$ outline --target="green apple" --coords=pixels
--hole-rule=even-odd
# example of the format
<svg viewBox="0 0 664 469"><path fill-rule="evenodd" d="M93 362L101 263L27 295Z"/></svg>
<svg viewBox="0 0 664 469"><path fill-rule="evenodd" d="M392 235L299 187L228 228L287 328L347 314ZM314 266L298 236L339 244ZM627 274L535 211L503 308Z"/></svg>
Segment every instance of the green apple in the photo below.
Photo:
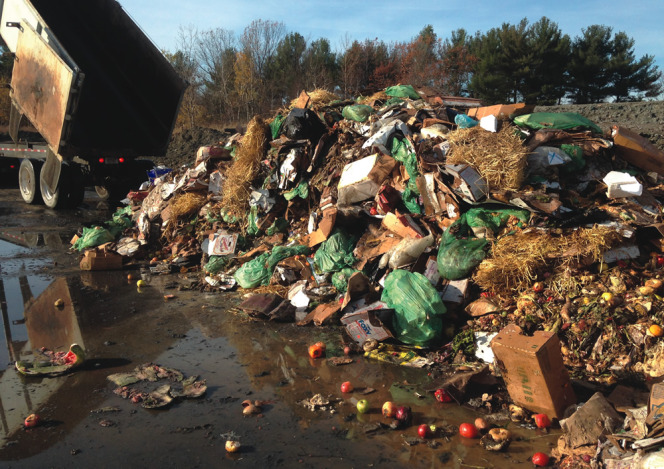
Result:
<svg viewBox="0 0 664 469"><path fill-rule="evenodd" d="M357 409L360 414L366 413L369 409L369 403L366 399L362 399L357 402Z"/></svg>

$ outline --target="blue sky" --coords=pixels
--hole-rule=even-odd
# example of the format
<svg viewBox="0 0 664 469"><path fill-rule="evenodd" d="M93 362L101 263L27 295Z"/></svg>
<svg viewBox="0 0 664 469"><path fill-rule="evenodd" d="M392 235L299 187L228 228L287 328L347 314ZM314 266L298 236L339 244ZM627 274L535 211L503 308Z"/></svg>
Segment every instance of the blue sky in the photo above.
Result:
<svg viewBox="0 0 664 469"><path fill-rule="evenodd" d="M561 30L573 38L581 33L582 28L595 24L610 26L615 32L624 31L635 40L635 50L637 59L646 54L654 55L659 68L664 69L664 0L562 0L546 2L539 0L522 1L510 0L460 0L415 1L375 0L338 1L288 0L275 1L239 0L233 1L189 0L185 2L172 0L118 0L125 9L161 49L176 51L178 27L194 26L200 30L221 28L232 31L239 37L245 27L257 19L284 22L287 32L298 32L308 39L327 38L335 49L341 48L342 40L345 36L360 40L377 38L386 42L409 41L427 24L431 24L439 37L446 38L454 29L463 28L472 33L498 27L504 22L515 24L525 17L532 23L545 16L557 23Z"/></svg>

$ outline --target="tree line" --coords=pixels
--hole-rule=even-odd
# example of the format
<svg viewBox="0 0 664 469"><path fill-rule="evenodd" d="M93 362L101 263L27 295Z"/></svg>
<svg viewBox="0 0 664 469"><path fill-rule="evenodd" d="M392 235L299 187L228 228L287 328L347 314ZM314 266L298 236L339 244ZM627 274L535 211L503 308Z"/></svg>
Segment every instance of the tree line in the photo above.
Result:
<svg viewBox="0 0 664 469"><path fill-rule="evenodd" d="M479 98L485 104L520 102L543 105L567 102L580 104L607 101L631 101L658 97L664 88L664 81L652 55L635 56L633 39L622 31L614 33L611 27L591 24L573 39L562 33L557 24L544 16L532 25L525 18L517 24L504 23L499 27L472 35L464 29L458 29L442 40L430 25L425 26L416 37L407 42L386 43L380 39L352 40L345 36L335 51L327 38L309 40L296 32L287 32L284 23L255 19L239 36L222 28L199 31L193 27L178 29L177 51L166 54L180 74L190 83L182 108L181 124L186 126L224 122L245 122L255 114L268 114L290 102L303 90L326 89L346 98L368 95L397 83L431 87L442 94Z"/></svg>

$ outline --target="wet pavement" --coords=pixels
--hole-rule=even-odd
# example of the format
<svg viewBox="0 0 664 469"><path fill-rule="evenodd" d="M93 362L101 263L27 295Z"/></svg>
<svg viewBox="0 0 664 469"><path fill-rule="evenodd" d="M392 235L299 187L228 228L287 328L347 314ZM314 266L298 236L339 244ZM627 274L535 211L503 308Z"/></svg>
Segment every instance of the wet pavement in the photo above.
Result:
<svg viewBox="0 0 664 469"><path fill-rule="evenodd" d="M67 251L69 240L82 224L107 220L113 209L88 192L80 209L59 212L23 204L16 188L1 187L0 192L0 288L5 343L0 348L0 358L6 366L0 377L0 467L317 467L533 467L528 458L536 451L548 452L560 436L559 429L548 433L502 421L516 436L508 451L494 454L481 448L478 441L461 438L457 433L418 440L416 427L422 423L457 429L460 423L474 421L481 413L459 405L438 403L428 391L431 386L427 371L373 362L353 354L353 363L339 367L307 356L308 345L320 340L327 344L328 356L342 355L343 330L336 327L318 328L253 321L233 308L240 298L239 293L204 293L181 289L188 279L178 275L152 276L147 287L136 289L137 270L83 273L78 267L78 256ZM208 386L205 397L178 401L166 409L148 410L113 393L115 387L106 377L149 362L180 370L186 376L198 375ZM14 360L33 360L41 347L64 351L74 341L85 348L88 359L83 367L65 376L50 378L23 377L13 369ZM413 425L393 431L377 424L390 424L379 412L385 400L413 407ZM298 403L319 393L336 403L331 409L311 411ZM246 399L264 401L261 414L244 417L241 403ZM239 453L227 454L223 447L228 434L234 434L243 445ZM375 392L342 394L338 386L344 381L351 381L357 389L374 388ZM23 419L32 412L41 415L42 425L24 430ZM354 404L364 397L370 402L370 412L358 415ZM64 308L53 307L56 299L63 299Z"/></svg>

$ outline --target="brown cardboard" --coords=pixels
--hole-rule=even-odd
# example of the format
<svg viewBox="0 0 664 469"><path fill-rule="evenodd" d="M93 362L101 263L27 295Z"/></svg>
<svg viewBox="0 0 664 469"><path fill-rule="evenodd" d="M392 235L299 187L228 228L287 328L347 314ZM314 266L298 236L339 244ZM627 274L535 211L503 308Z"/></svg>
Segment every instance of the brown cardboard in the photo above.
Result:
<svg viewBox="0 0 664 469"><path fill-rule="evenodd" d="M648 416L645 422L649 425L652 425L656 421L664 417L664 382L652 384L648 406Z"/></svg>
<svg viewBox="0 0 664 469"><path fill-rule="evenodd" d="M84 253L79 265L81 270L93 270L97 271L104 270L118 270L122 269L122 256L116 253L112 252L93 250L89 250Z"/></svg>
<svg viewBox="0 0 664 469"><path fill-rule="evenodd" d="M337 301L336 303L322 304L319 305L302 320L297 323L298 326L308 325L313 322L316 326L320 326L328 322L335 315L341 310L341 306Z"/></svg>
<svg viewBox="0 0 664 469"><path fill-rule="evenodd" d="M645 138L635 132L619 126L613 126L611 131L615 147L616 154L623 159L637 167L646 171L653 171L664 176L664 151L661 151Z"/></svg>
<svg viewBox="0 0 664 469"><path fill-rule="evenodd" d="M341 319L341 323L345 326L348 333L357 343L362 344L369 339L373 339L380 341L393 337L392 333L383 324L377 315L391 312L387 308L386 304L381 302L375 302L363 308L344 315Z"/></svg>
<svg viewBox="0 0 664 469"><path fill-rule="evenodd" d="M534 109L534 105L528 105L524 103L504 104L467 109L467 115L478 120L486 116L492 115L501 118L508 118L512 115L517 116L532 113Z"/></svg>
<svg viewBox="0 0 664 469"><path fill-rule="evenodd" d="M426 234L422 230L409 215L401 215L390 212L386 214L381 223L384 228L397 234L403 238L415 238L419 239L424 237Z"/></svg>
<svg viewBox="0 0 664 469"><path fill-rule="evenodd" d="M318 226L318 229L309 235L308 236L307 240L309 247L313 247L327 240L330 235L331 234L335 224L337 213L337 208L329 208L323 211L323 216Z"/></svg>
<svg viewBox="0 0 664 469"><path fill-rule="evenodd" d="M560 349L560 343L556 334L552 332L538 331L531 337L525 336L517 325L511 324L502 329L490 342L498 366L506 383L508 392L514 403L534 412L544 413L553 418L562 419L565 409L576 402L576 398L572 389L568 373L564 366Z"/></svg>

